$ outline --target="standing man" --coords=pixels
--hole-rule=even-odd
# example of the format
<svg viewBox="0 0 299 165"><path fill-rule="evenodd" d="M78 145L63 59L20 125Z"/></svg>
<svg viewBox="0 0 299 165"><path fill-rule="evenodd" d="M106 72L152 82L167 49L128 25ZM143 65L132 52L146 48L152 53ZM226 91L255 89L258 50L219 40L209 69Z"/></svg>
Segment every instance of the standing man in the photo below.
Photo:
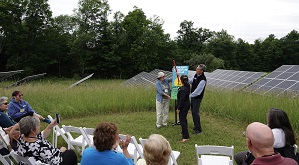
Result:
<svg viewBox="0 0 299 165"><path fill-rule="evenodd" d="M255 158L251 165L297 165L298 163L294 160L290 158L285 158L280 155L280 153L275 153L273 146L274 142L274 136L272 132L271 128L264 124L257 122L255 122L248 125L246 131L245 135L246 137L246 143L248 148Z"/></svg>
<svg viewBox="0 0 299 165"><path fill-rule="evenodd" d="M33 115L37 117L44 122L45 122L49 124L52 122L47 118L44 118L44 117L38 114L33 110L29 104L29 103L22 99L23 94L19 91L15 91L12 93L12 97L13 97L10 102L8 108L8 114L14 121L19 122L20 119L24 117L29 115L31 116Z"/></svg>
<svg viewBox="0 0 299 165"><path fill-rule="evenodd" d="M163 72L159 72L157 78L158 79L156 82L156 105L157 119L156 126L158 129L162 127L163 126L167 127L167 123L169 110L170 94L171 93L169 83L173 82L172 81L172 79L165 79L165 75Z"/></svg>
<svg viewBox="0 0 299 165"><path fill-rule="evenodd" d="M204 73L206 70L206 66L203 64L199 64L196 69L196 73L192 79L189 79L189 83L192 85L191 90L190 99L191 97L191 108L194 125L194 127L193 129L195 134L198 134L202 132L202 130L200 120L200 105L203 98L206 84L207 81L205 76Z"/></svg>

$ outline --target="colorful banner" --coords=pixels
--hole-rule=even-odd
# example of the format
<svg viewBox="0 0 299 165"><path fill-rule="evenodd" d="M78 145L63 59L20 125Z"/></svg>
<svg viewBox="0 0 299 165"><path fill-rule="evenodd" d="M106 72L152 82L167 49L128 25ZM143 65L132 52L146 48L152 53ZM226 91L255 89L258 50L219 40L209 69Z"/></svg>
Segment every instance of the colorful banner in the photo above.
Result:
<svg viewBox="0 0 299 165"><path fill-rule="evenodd" d="M175 68L173 66L172 75L172 84L171 99L177 99L177 95L178 89L181 85L182 87L182 84L177 77ZM180 76L184 74L188 76L188 72L189 66L176 66L177 70L177 71Z"/></svg>

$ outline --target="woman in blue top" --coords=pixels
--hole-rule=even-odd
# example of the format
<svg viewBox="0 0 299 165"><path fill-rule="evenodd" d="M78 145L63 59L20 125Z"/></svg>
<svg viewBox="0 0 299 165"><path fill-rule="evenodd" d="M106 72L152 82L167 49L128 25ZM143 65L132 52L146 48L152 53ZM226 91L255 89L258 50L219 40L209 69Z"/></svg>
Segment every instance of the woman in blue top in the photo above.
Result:
<svg viewBox="0 0 299 165"><path fill-rule="evenodd" d="M172 79L165 79L165 75L163 72L159 72L157 78L158 79L156 82L156 105L157 119L156 126L158 129L162 127L163 126L167 126L168 115L169 111L170 93L170 88L169 83L173 82L172 81Z"/></svg>
<svg viewBox="0 0 299 165"><path fill-rule="evenodd" d="M114 150L119 144L120 140L118 133L118 129L114 123L100 123L96 128L94 132L94 136L93 139L94 143L94 147L90 147L84 150L81 160L81 165L134 165L134 164L128 152L127 148L130 142L131 138L127 135L126 141L122 143L123 150L123 154L119 153Z"/></svg>

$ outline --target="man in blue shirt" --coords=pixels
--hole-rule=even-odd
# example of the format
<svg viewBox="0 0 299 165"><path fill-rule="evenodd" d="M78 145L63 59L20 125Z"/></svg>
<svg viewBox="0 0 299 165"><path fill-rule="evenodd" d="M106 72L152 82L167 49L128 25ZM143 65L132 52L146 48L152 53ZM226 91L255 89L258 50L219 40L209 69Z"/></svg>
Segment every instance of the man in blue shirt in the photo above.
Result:
<svg viewBox="0 0 299 165"><path fill-rule="evenodd" d="M8 108L8 114L13 120L17 122L22 118L29 115L33 115L38 117L38 118L44 122L48 123L48 124L52 122L47 118L44 118L44 117L38 114L33 110L29 104L29 103L22 99L23 94L19 91L15 91L12 93L12 97L13 97L10 102Z"/></svg>
<svg viewBox="0 0 299 165"><path fill-rule="evenodd" d="M202 132L202 130L200 120L200 105L203 98L206 84L207 81L205 76L204 73L206 69L206 66L203 64L199 64L196 69L196 73L192 79L189 79L189 83L192 85L191 89L191 93L189 97L191 98L191 108L194 125L194 127L193 129L195 134L198 134Z"/></svg>

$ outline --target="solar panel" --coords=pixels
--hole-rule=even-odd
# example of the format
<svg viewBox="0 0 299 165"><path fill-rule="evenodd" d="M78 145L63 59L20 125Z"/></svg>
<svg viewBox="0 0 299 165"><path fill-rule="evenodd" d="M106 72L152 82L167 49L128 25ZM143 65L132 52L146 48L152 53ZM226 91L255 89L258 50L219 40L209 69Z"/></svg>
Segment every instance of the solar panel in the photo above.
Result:
<svg viewBox="0 0 299 165"><path fill-rule="evenodd" d="M43 73L41 74L40 74L28 76L24 78L9 86L6 88L12 87L19 86L32 81L35 79L36 79L45 75L47 73Z"/></svg>
<svg viewBox="0 0 299 165"><path fill-rule="evenodd" d="M122 84L126 86L131 85L151 85L151 86L155 84L157 80L157 76L158 72L162 72L161 71L165 73L165 77L167 78L171 78L172 76L172 72L156 69L148 73L146 72L142 72L127 80Z"/></svg>
<svg viewBox="0 0 299 165"><path fill-rule="evenodd" d="M246 91L249 91L257 93L265 94L284 95L286 94L294 97L298 95L299 93L299 65L282 65L282 66L278 68L266 76L262 79L246 89Z"/></svg>
<svg viewBox="0 0 299 165"><path fill-rule="evenodd" d="M2 72L0 72L0 82L4 81L9 78L16 74L20 73L24 70L18 70L16 71Z"/></svg>
<svg viewBox="0 0 299 165"><path fill-rule="evenodd" d="M214 89L223 89L236 90L240 90L247 86L256 81L260 78L266 74L267 73L261 72L239 71L233 70L229 70L217 69L216 70L209 74L206 74L207 80L207 87L211 87Z"/></svg>

